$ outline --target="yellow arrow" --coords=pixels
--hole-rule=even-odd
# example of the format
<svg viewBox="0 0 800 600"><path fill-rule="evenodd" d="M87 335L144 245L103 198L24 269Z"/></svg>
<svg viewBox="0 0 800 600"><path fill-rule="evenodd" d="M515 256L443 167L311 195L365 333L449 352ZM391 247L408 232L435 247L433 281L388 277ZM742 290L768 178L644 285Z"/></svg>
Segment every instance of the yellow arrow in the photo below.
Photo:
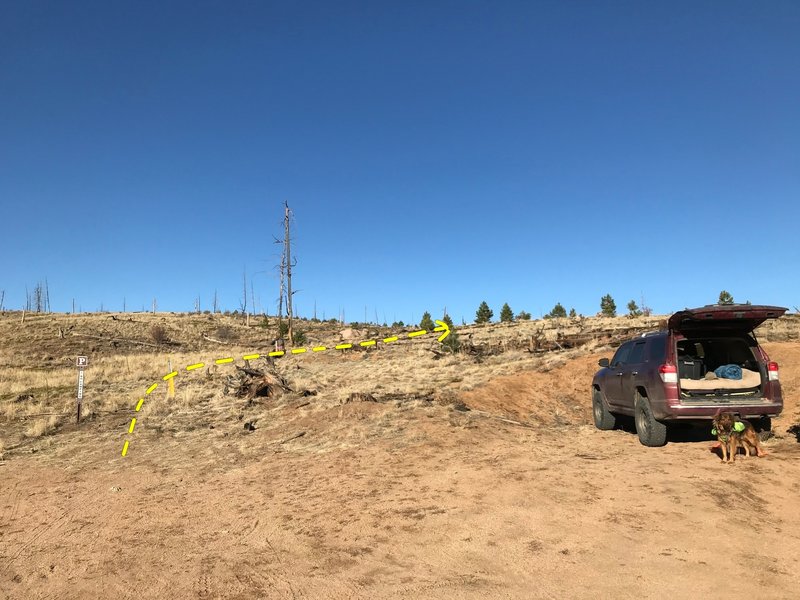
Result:
<svg viewBox="0 0 800 600"><path fill-rule="evenodd" d="M448 325L444 322L436 319L435 323L440 326L434 328L433 332L438 332L443 331L443 334L437 338L438 342L442 342L450 333L450 329Z"/></svg>

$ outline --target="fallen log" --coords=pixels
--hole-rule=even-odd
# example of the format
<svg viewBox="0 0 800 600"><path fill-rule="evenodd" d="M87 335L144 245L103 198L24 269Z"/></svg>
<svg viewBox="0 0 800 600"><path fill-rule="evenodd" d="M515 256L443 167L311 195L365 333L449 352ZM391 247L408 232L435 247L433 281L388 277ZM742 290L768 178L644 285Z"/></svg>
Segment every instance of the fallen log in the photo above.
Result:
<svg viewBox="0 0 800 600"><path fill-rule="evenodd" d="M78 337L82 337L106 341L113 343L127 343L140 345L154 348L158 348L164 345L181 345L177 342L165 342L162 344L158 344L125 338L110 338L102 336L87 334L76 333L72 336Z"/></svg>
<svg viewBox="0 0 800 600"><path fill-rule="evenodd" d="M301 431L297 433L296 433L289 437L278 442L278 444L283 444L298 438L303 437L306 433L306 431Z"/></svg>

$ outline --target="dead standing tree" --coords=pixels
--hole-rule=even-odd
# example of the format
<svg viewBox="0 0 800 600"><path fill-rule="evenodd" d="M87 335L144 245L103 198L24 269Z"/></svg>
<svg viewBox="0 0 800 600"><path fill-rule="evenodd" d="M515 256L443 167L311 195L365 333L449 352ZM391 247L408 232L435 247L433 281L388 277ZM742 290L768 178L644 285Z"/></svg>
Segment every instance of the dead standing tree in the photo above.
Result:
<svg viewBox="0 0 800 600"><path fill-rule="evenodd" d="M284 299L286 304L287 320L287 331L290 344L294 346L293 316L292 299L293 299L292 284L292 269L297 262L293 263L291 257L291 238L290 227L291 211L288 206L288 202L285 202L284 225L284 240L275 239L275 243L283 243L280 266L280 285L278 305L279 335L282 336L283 326L283 311Z"/></svg>
<svg viewBox="0 0 800 600"><path fill-rule="evenodd" d="M285 244L286 266L287 293L286 296L287 300L288 332L290 345L294 345L293 324L292 297L292 280L291 271L292 267L291 256L290 229L290 210L288 206L288 202L285 202Z"/></svg>
<svg viewBox="0 0 800 600"><path fill-rule="evenodd" d="M245 319L247 324L249 325L249 314L247 311L247 289L246 272L246 268L243 272L243 296L241 304L242 315Z"/></svg>

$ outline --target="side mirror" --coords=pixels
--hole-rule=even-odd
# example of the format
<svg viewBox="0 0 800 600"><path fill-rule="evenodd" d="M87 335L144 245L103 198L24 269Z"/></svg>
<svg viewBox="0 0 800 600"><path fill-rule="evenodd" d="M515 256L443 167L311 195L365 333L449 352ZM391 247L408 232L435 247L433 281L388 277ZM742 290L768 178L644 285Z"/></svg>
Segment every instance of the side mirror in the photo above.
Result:
<svg viewBox="0 0 800 600"><path fill-rule="evenodd" d="M598 362L598 366L608 368L610 364L610 363L608 358L601 358Z"/></svg>

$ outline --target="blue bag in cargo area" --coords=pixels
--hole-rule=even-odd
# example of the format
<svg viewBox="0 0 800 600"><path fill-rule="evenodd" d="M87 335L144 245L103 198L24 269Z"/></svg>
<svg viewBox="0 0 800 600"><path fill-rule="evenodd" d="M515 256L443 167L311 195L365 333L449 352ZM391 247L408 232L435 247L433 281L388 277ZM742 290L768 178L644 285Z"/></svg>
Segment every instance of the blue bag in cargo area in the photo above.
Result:
<svg viewBox="0 0 800 600"><path fill-rule="evenodd" d="M733 364L729 364L720 366L713 371L719 378L723 378L735 380L739 380L742 379L742 369L739 365Z"/></svg>

